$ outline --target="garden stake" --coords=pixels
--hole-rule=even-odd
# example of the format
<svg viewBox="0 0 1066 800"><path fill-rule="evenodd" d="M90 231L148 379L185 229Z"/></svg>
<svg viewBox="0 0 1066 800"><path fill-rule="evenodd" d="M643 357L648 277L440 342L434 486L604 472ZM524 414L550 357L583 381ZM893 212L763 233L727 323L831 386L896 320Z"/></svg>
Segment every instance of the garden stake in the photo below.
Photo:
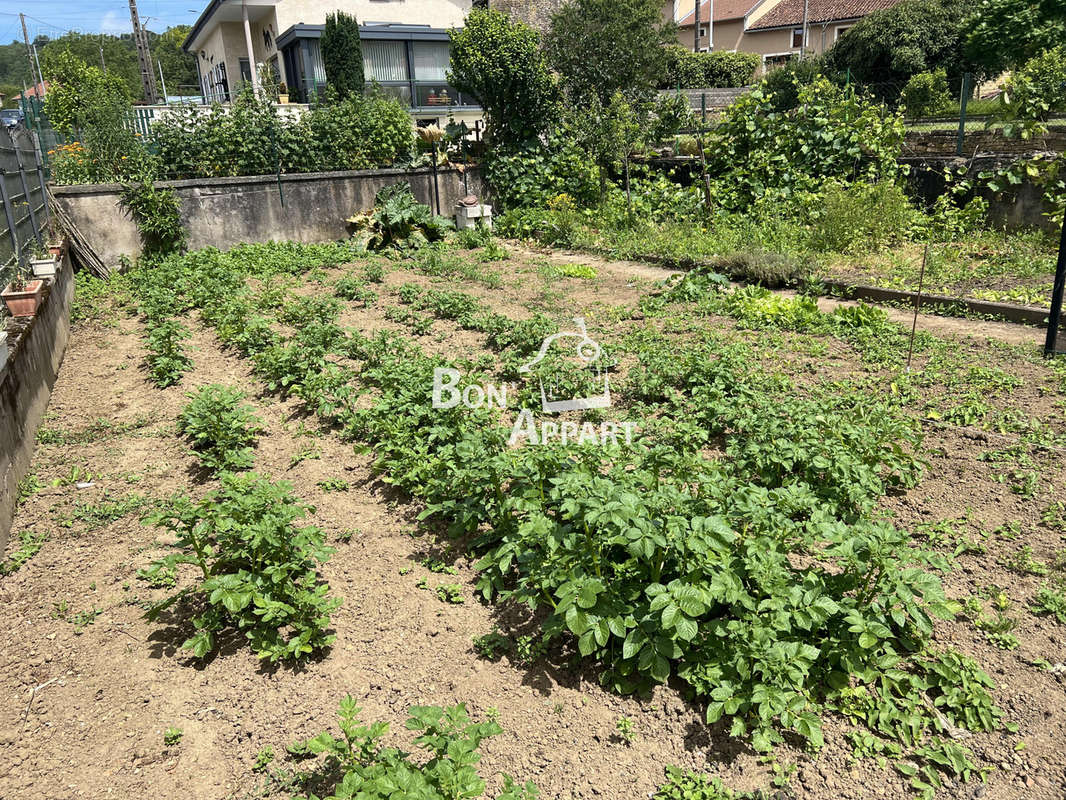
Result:
<svg viewBox="0 0 1066 800"><path fill-rule="evenodd" d="M433 186L433 194L437 216L441 214L438 180L437 149L437 143L434 139L432 143L432 164Z"/></svg>
<svg viewBox="0 0 1066 800"><path fill-rule="evenodd" d="M628 154L626 154L623 159L625 188L627 201L627 215L631 223L632 220L632 209L631 194L630 179Z"/></svg>
<svg viewBox="0 0 1066 800"><path fill-rule="evenodd" d="M1061 317L1064 293L1066 293L1066 214L1064 214L1063 224L1057 261L1056 273L1053 286L1053 291L1044 351L1045 357L1049 357L1057 352L1057 341L1061 324Z"/></svg>
<svg viewBox="0 0 1066 800"><path fill-rule="evenodd" d="M707 171L705 154L700 133L701 132L697 131L696 139L701 165L701 174L704 191L704 198L708 216L712 215L712 199L710 179Z"/></svg>
<svg viewBox="0 0 1066 800"><path fill-rule="evenodd" d="M919 280L918 291L915 304L915 308L912 323L912 328L909 345L907 363L907 372L910 373L917 318L919 312L925 272L929 246L927 243L923 252L923 256Z"/></svg>

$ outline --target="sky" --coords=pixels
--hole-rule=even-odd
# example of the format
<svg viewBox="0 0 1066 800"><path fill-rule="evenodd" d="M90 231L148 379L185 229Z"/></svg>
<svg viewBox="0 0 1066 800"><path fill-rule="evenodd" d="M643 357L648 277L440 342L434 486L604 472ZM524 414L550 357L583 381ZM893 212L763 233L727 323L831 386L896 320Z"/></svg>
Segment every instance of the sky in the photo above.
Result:
<svg viewBox="0 0 1066 800"><path fill-rule="evenodd" d="M31 0L0 0L0 43L6 44L15 39L22 41L22 32L18 17L19 12L24 13L31 41L37 34L44 34L54 38L68 31L87 33L107 33L117 35L131 32L131 27L128 0ZM138 11L144 25L158 33L173 25L192 24L207 4L209 0L137 0Z"/></svg>

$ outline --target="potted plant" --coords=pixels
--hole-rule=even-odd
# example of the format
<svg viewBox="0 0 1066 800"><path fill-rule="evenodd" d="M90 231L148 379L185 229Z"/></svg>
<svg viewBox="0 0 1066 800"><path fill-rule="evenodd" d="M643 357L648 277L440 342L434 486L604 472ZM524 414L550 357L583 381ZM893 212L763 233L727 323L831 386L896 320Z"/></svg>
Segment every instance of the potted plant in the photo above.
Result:
<svg viewBox="0 0 1066 800"><path fill-rule="evenodd" d="M278 85L278 102L281 104L289 104L289 97L287 85L283 82Z"/></svg>
<svg viewBox="0 0 1066 800"><path fill-rule="evenodd" d="M21 268L16 273L14 278L0 294L10 313L13 317L28 317L35 315L44 287L44 281L40 279L31 280L27 282Z"/></svg>
<svg viewBox="0 0 1066 800"><path fill-rule="evenodd" d="M54 277L56 273L57 263L57 256L52 254L50 251L37 246L30 260L30 266L34 276L38 278L50 277Z"/></svg>

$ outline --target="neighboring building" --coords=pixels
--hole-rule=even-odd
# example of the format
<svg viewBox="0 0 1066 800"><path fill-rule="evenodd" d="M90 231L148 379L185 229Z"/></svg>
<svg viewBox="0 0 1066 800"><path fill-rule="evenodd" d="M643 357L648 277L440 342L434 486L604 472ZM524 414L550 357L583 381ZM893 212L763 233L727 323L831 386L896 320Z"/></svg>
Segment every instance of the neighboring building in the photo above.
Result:
<svg viewBox="0 0 1066 800"><path fill-rule="evenodd" d="M449 28L461 26L472 5L471 0L349 0L326 3L319 0L213 0L196 22L182 47L196 56L203 94L207 102L230 100L241 83L251 82L255 64L263 64L288 88L291 101L304 102L325 89L326 79L319 43L327 13L340 9L354 15L360 22L364 68L368 84L376 82L389 93L409 104L419 122L443 122L450 111L477 110L473 99L463 97L447 84L446 75L449 64Z"/></svg>
<svg viewBox="0 0 1066 800"><path fill-rule="evenodd" d="M32 97L39 98L43 98L47 93L49 84L48 80L33 86L23 92L20 92L13 97L13 103L20 103L23 99Z"/></svg>
<svg viewBox="0 0 1066 800"><path fill-rule="evenodd" d="M715 0L700 4L700 49L729 50L757 53L763 57L764 70L799 56L804 49L810 53L820 53L830 48L841 35L870 13L894 6L902 0L806 0L806 33L803 26L805 0ZM678 42L691 50L694 43L694 0L670 0L664 8L664 14L678 22ZM714 16L713 28L707 24L712 4Z"/></svg>

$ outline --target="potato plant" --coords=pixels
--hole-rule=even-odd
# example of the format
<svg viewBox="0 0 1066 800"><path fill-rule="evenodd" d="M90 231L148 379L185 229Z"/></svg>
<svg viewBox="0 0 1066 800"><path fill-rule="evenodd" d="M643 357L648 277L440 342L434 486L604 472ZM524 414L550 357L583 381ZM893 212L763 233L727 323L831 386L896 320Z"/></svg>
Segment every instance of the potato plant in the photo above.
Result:
<svg viewBox="0 0 1066 800"><path fill-rule="evenodd" d="M188 393L190 400L178 417L178 429L189 439L203 466L214 472L251 468L254 456L252 447L263 428L251 407L242 403L243 394L235 388L213 384Z"/></svg>

